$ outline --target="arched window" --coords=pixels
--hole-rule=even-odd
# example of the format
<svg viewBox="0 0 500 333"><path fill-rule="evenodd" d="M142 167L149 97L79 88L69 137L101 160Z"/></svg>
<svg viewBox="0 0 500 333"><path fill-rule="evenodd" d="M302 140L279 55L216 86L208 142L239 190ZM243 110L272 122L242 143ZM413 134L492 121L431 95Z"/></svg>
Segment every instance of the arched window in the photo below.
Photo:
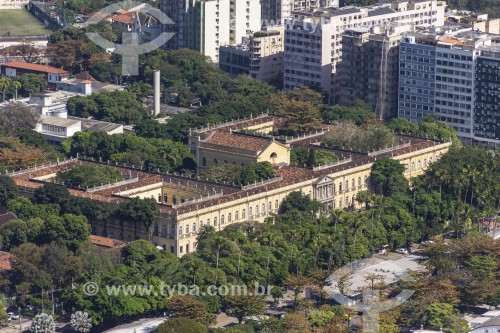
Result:
<svg viewBox="0 0 500 333"><path fill-rule="evenodd" d="M224 215L221 215L220 220L221 223L219 224L224 225L225 221L224 220Z"/></svg>
<svg viewBox="0 0 500 333"><path fill-rule="evenodd" d="M157 235L159 231L159 228L158 223L155 223L154 226L154 234Z"/></svg>
<svg viewBox="0 0 500 333"><path fill-rule="evenodd" d="M253 218L253 214L252 207L249 207L249 218Z"/></svg>
<svg viewBox="0 0 500 333"><path fill-rule="evenodd" d="M239 213L237 210L235 213L235 220L236 222L239 218Z"/></svg>
<svg viewBox="0 0 500 333"><path fill-rule="evenodd" d="M368 178L365 174L364 179L364 183L366 187L368 184Z"/></svg>
<svg viewBox="0 0 500 333"><path fill-rule="evenodd" d="M246 210L244 209L242 209L242 218L246 218Z"/></svg>
<svg viewBox="0 0 500 333"><path fill-rule="evenodd" d="M189 225L186 225L185 230L186 234L189 234Z"/></svg>
<svg viewBox="0 0 500 333"><path fill-rule="evenodd" d="M175 226L173 223L171 226L171 231L170 231L172 236L175 236Z"/></svg>
<svg viewBox="0 0 500 333"><path fill-rule="evenodd" d="M338 184L339 189L339 193L342 193L342 183L339 182L339 186Z"/></svg>
<svg viewBox="0 0 500 333"><path fill-rule="evenodd" d="M214 227L218 226L217 225L217 217L214 217Z"/></svg>
<svg viewBox="0 0 500 333"><path fill-rule="evenodd" d="M417 163L417 170L420 170L421 168L421 163L420 159Z"/></svg>
<svg viewBox="0 0 500 333"><path fill-rule="evenodd" d="M279 204L278 200L275 200L275 210L277 211L279 208Z"/></svg>
<svg viewBox="0 0 500 333"><path fill-rule="evenodd" d="M355 179L353 178L351 182L351 185L352 189L355 189Z"/></svg>
<svg viewBox="0 0 500 333"><path fill-rule="evenodd" d="M207 219L207 225L210 226L211 224L211 223L210 219Z"/></svg>
<svg viewBox="0 0 500 333"><path fill-rule="evenodd" d="M206 157L202 157L202 166L206 166Z"/></svg>
<svg viewBox="0 0 500 333"><path fill-rule="evenodd" d="M429 164L431 164L433 161L432 156L429 160Z"/></svg>
<svg viewBox="0 0 500 333"><path fill-rule="evenodd" d="M273 159L277 158L277 156L276 152L272 152L274 153L271 153L270 158Z"/></svg>
<svg viewBox="0 0 500 333"><path fill-rule="evenodd" d="M196 232L197 228L196 223L193 223L192 230L194 232Z"/></svg>
<svg viewBox="0 0 500 333"><path fill-rule="evenodd" d="M416 163L412 162L411 167L411 171L415 171L415 164Z"/></svg>
<svg viewBox="0 0 500 333"><path fill-rule="evenodd" d="M257 204L255 207L255 216L258 217L259 215L259 207Z"/></svg>
<svg viewBox="0 0 500 333"><path fill-rule="evenodd" d="M272 203L273 202L269 201L268 206L268 212L272 212Z"/></svg>
<svg viewBox="0 0 500 333"><path fill-rule="evenodd" d="M177 204L177 200L176 195L173 195L172 198L172 203L173 205Z"/></svg>
<svg viewBox="0 0 500 333"><path fill-rule="evenodd" d="M168 202L168 195L166 194L164 194L164 203L167 204Z"/></svg>
<svg viewBox="0 0 500 333"><path fill-rule="evenodd" d="M345 182L345 191L349 191L349 183L347 179Z"/></svg>
<svg viewBox="0 0 500 333"><path fill-rule="evenodd" d="M228 213L228 223L230 223L232 218L232 214L230 213Z"/></svg>
<svg viewBox="0 0 500 333"><path fill-rule="evenodd" d="M349 198L348 195L345 199L345 203L347 207L349 204Z"/></svg>
<svg viewBox="0 0 500 333"><path fill-rule="evenodd" d="M183 229L182 231L182 226L179 226L179 236L182 235Z"/></svg>
<svg viewBox="0 0 500 333"><path fill-rule="evenodd" d="M423 165L425 169L427 166L427 159L424 159L424 162Z"/></svg>
<svg viewBox="0 0 500 333"><path fill-rule="evenodd" d="M185 198L183 197L181 197L181 203L184 203L185 202Z"/></svg>
<svg viewBox="0 0 500 333"><path fill-rule="evenodd" d="M265 204L262 204L262 209L261 207L262 211L262 215L265 215L266 209Z"/></svg>
<svg viewBox="0 0 500 333"><path fill-rule="evenodd" d="M163 236L166 236L167 232L167 225L165 224L163 224L162 228L162 232Z"/></svg>
<svg viewBox="0 0 500 333"><path fill-rule="evenodd" d="M201 222L199 223L200 229L202 228L204 224L203 221L199 221Z"/></svg>
<svg viewBox="0 0 500 333"><path fill-rule="evenodd" d="M361 177L358 177L358 187L361 187L362 183L361 181Z"/></svg>

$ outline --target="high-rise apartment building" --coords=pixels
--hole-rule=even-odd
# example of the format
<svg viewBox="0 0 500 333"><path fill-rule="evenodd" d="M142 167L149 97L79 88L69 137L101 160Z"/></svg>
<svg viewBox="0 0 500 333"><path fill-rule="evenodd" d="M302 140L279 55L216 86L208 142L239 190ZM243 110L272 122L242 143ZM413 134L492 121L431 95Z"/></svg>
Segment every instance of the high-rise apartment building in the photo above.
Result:
<svg viewBox="0 0 500 333"><path fill-rule="evenodd" d="M275 26L273 27L265 27L264 31L255 32L252 36L245 38L243 44L222 46L220 49L219 68L232 75L249 74L254 78L263 81L269 82L274 81L274 82L281 81L283 74L283 52L284 48L283 33L283 26Z"/></svg>
<svg viewBox="0 0 500 333"><path fill-rule="evenodd" d="M493 48L480 48L480 53L477 58L475 66L475 82L474 95L475 99L474 120L474 132L475 140L483 142L494 146L498 148L500 145L500 47Z"/></svg>
<svg viewBox="0 0 500 333"><path fill-rule="evenodd" d="M191 49L198 51L202 54L211 58L213 62L218 62L219 56L219 49L221 44L229 43L230 39L230 32L229 28L230 22L229 10L230 0L205 0L201 1L197 0L193 1L188 12L187 47Z"/></svg>
<svg viewBox="0 0 500 333"><path fill-rule="evenodd" d="M242 42L243 37L247 36L250 34L261 30L261 6L259 0L230 0L230 44L238 44Z"/></svg>
<svg viewBox="0 0 500 333"><path fill-rule="evenodd" d="M346 105L356 99L361 99L369 103L379 119L386 119L392 116L397 116L398 98L399 50L399 44L402 34L388 30L378 31L367 28L353 28L346 31L342 39L342 48L343 58L338 67L338 79L340 87L340 103Z"/></svg>
<svg viewBox="0 0 500 333"><path fill-rule="evenodd" d="M164 49L171 49L190 48L210 57L214 62L218 62L220 45L234 44L241 43L242 37L247 35L252 31L259 31L261 27L261 9L259 0L161 0L160 7L163 12L173 20L175 24L165 24L162 31L174 33L173 37L164 45Z"/></svg>
<svg viewBox="0 0 500 333"><path fill-rule="evenodd" d="M498 121L500 117L499 96L500 78L499 80L500 46L489 35L481 34L468 28L453 27L453 30L443 31L436 29L406 34L402 39L400 47L399 94L398 111L399 117L408 119L414 122L420 121L426 114L435 113L444 121L455 128L459 137L468 144L475 141L500 142Z"/></svg>
<svg viewBox="0 0 500 333"><path fill-rule="evenodd" d="M324 7L332 7L339 8L339 0L261 0L262 25L267 26L280 25L284 23L284 19L292 17L292 11L303 10L315 10Z"/></svg>
<svg viewBox="0 0 500 333"><path fill-rule="evenodd" d="M332 103L339 100L340 93L339 84L336 76L338 63L342 60L342 37L346 29L353 28L390 27L439 26L444 24L444 17L445 3L437 0L411 0L407 1L396 1L365 7L324 8L314 11L307 10L293 12L293 18L285 21L285 62L284 85L286 91L304 85L321 87L329 96Z"/></svg>

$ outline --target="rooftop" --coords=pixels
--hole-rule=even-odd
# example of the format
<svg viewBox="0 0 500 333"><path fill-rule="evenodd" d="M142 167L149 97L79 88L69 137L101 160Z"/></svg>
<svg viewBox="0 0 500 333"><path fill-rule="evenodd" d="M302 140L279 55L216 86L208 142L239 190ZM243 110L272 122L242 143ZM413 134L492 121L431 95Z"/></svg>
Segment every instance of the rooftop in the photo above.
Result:
<svg viewBox="0 0 500 333"><path fill-rule="evenodd" d="M68 120L69 119L77 121L80 121L82 125L82 130L94 131L111 132L124 126L120 124L91 119L68 116Z"/></svg>
<svg viewBox="0 0 500 333"><path fill-rule="evenodd" d="M45 124L48 125L52 125L62 127L69 127L71 126L80 124L82 122L79 120L62 118L49 116L40 116L39 123Z"/></svg>
<svg viewBox="0 0 500 333"><path fill-rule="evenodd" d="M129 199L125 193L144 191L145 186L176 186L196 188L205 194L210 193L210 196L205 195L202 199L192 200L173 207L169 205L159 204L160 213L178 215L253 195L265 194L267 191L307 181L372 163L382 157L395 157L439 145L444 142L429 139L405 136L398 136L400 142L405 142L406 144L379 151L375 153L365 153L315 146L314 149L327 150L333 152L346 162L313 169L297 166L275 166L275 173L278 180L271 182L265 182L259 186L247 187L242 187L203 180L198 177L193 177L148 171L128 166L120 166L102 162L92 161L80 158L17 172L11 174L18 185L33 189L43 186L43 182L35 181L34 178L51 175L63 170L67 170L81 164L91 165L108 164L131 178L137 178L136 181L91 191L84 189L69 189L71 195L102 201L118 203ZM207 138L205 142L254 151L261 150L272 142L272 138L237 133L233 131L256 125L273 121L279 123L281 118L268 115L264 115L253 118L221 124L191 131L191 135L197 135ZM312 143L320 141L323 131L320 135L292 141L291 145L308 147ZM335 126L326 126L331 130Z"/></svg>
<svg viewBox="0 0 500 333"><path fill-rule="evenodd" d="M29 63L18 61L12 61L3 64L0 66L11 68L22 69L40 72L47 73L56 74L64 76L70 75L67 71L50 66Z"/></svg>
<svg viewBox="0 0 500 333"><path fill-rule="evenodd" d="M224 131L214 131L210 136L201 142L217 145L258 152L261 151L274 141L272 138L267 138L254 136L228 132Z"/></svg>
<svg viewBox="0 0 500 333"><path fill-rule="evenodd" d="M111 249L116 249L124 247L127 243L128 242L120 240L94 235L90 235L89 239L90 243L94 245L102 248Z"/></svg>
<svg viewBox="0 0 500 333"><path fill-rule="evenodd" d="M119 14L111 17L110 19L113 21L122 23L126 24L131 25L134 23L134 14L132 13L125 13L123 14Z"/></svg>

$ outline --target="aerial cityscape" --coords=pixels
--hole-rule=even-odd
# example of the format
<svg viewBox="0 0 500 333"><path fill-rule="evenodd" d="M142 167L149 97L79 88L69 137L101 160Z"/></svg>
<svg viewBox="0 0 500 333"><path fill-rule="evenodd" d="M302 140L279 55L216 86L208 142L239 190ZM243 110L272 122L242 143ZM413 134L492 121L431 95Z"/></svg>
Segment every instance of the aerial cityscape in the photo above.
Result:
<svg viewBox="0 0 500 333"><path fill-rule="evenodd" d="M500 333L500 0L75 0L0 0L0 333L29 332L190 333Z"/></svg>

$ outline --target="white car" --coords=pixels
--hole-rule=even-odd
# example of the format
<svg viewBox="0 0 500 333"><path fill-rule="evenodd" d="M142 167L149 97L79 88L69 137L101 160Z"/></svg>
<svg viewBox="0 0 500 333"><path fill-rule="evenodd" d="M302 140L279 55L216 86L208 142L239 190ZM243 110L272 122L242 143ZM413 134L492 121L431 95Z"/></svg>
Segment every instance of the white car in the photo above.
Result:
<svg viewBox="0 0 500 333"><path fill-rule="evenodd" d="M19 319L19 315L16 314L12 312L7 313L8 317L9 315L9 320L15 320Z"/></svg>
<svg viewBox="0 0 500 333"><path fill-rule="evenodd" d="M408 255L408 250L404 248L399 248L395 250L396 253L405 254L403 255Z"/></svg>

